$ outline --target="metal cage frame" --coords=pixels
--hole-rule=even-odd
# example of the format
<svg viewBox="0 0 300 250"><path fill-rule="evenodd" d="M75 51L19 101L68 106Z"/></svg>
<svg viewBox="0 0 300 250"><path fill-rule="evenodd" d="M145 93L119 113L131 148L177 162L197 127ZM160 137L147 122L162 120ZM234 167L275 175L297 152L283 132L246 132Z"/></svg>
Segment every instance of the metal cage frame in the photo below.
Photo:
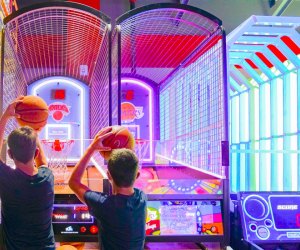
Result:
<svg viewBox="0 0 300 250"><path fill-rule="evenodd" d="M182 195L148 195L148 200L167 199L179 200L186 199L194 199L198 200L213 199L217 199L222 201L223 209L223 217L224 235L202 235L196 236L182 235L170 236L172 235L147 236L147 241L182 241L205 242L211 242L216 241L220 242L222 246L228 246L230 235L230 224L229 219L230 215L229 202L229 173L228 169L229 165L228 121L228 104L226 56L226 43L225 32L222 27L222 23L220 19L200 9L191 6L181 4L161 3L157 4L153 4L134 9L117 18L116 23L116 27L112 34L112 49L117 51L118 58L116 62L112 64L112 68L118 68L118 74L112 79L118 82L117 88L111 91L116 94L114 99L119 99L117 107L121 105L120 95L121 87L121 78L129 76L138 79L147 79L151 84L156 83L159 92L166 86L168 80L184 69L188 65L196 61L200 57L201 49L205 49L206 42L200 43L190 51L187 56L170 70L164 74L159 81L150 77L135 67L131 68L131 73L127 69L123 70L124 61L123 52L128 53L123 49L125 38L122 40L124 33L122 24L126 23L135 23L135 17L141 22L138 16L153 11L157 11L163 13L169 9L177 9L179 14L177 16L179 23L183 13L189 13L206 18L219 30L222 41L221 47L222 55L222 62L220 68L222 72L222 85L224 97L221 104L224 108L225 112L223 113L224 125L223 129L224 133L223 141L219 141L222 153L222 164L225 168L223 183L223 195L203 195L197 196L189 195L188 198ZM130 28L126 27L125 30L127 36L131 31L135 32L140 27L135 27L134 24ZM120 124L120 108L114 120ZM141 64L144 68L147 62L138 62L138 58L131 63ZM147 30L147 26L145 24L143 27L145 34L151 34L151 30ZM135 40L131 38L131 44L137 45ZM210 41L211 33L205 41ZM136 50L133 54L136 56Z"/></svg>
<svg viewBox="0 0 300 250"><path fill-rule="evenodd" d="M76 79L89 86L91 90L90 97L92 105L90 106L91 112L90 120L91 128L91 138L103 127L108 126L111 122L111 117L110 113L111 107L110 93L111 71L110 67L111 53L110 43L111 29L110 18L103 13L84 5L75 3L60 1L49 2L28 6L13 13L5 18L2 33L2 53L1 66L2 70L1 79L1 92L2 96L0 104L1 109L5 108L8 103L21 94L23 95L27 92L25 87L38 80L46 77L59 76L66 76L71 79ZM89 71L86 75L82 75L79 71L80 64L85 64ZM101 99L98 94L93 94L100 89L104 89ZM32 47L37 47L38 52L34 54L30 51ZM14 128L17 124L11 123L10 129ZM93 46L87 46L90 42L94 42ZM17 88L9 87L16 84ZM95 108L103 106L102 110ZM43 46L43 42L48 43ZM6 80L9 75L10 79ZM46 59L48 55L50 59Z"/></svg>

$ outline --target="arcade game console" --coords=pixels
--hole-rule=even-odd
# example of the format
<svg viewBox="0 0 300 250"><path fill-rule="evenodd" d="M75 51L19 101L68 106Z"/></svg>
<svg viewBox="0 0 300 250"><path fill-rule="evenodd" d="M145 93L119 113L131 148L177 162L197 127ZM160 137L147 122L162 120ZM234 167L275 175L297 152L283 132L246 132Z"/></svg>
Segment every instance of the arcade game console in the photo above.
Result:
<svg viewBox="0 0 300 250"><path fill-rule="evenodd" d="M113 121L128 127L135 136L138 145L137 149L141 162L141 175L135 185L148 195L147 241L167 241L214 242L219 242L223 247L229 244L229 208L227 120L227 103L225 34L219 19L204 11L188 5L178 5L161 3L141 7L127 12L116 20L116 26L112 33L112 110L119 111L113 113Z"/></svg>
<svg viewBox="0 0 300 250"><path fill-rule="evenodd" d="M241 231L243 242L265 249L299 249L299 226L298 213L300 184L299 173L299 96L295 89L299 90L300 41L299 30L300 21L299 17L289 16L258 16L252 15L227 36L230 90L231 127L230 152L231 191L237 193L236 206L239 215L232 218L240 219L233 232ZM281 6L282 10L288 7Z"/></svg>
<svg viewBox="0 0 300 250"><path fill-rule="evenodd" d="M236 209L235 228L238 224L242 230L240 235L236 237L232 237L235 241L234 245L238 248L249 249L265 249L269 250L273 249L280 250L294 250L299 249L300 245L300 192L239 192L236 203ZM239 236L242 236L240 240Z"/></svg>

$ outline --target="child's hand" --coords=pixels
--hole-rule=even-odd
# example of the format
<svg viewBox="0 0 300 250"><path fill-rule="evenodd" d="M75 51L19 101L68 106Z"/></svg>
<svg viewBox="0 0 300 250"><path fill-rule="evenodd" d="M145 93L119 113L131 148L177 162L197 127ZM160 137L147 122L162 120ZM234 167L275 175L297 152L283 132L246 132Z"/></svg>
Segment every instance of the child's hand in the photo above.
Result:
<svg viewBox="0 0 300 250"><path fill-rule="evenodd" d="M20 117L20 115L16 113L15 114L15 109L17 105L17 104L21 103L24 97L25 96L18 96L20 97L16 98L13 102L9 104L5 111L3 115L8 118L11 117Z"/></svg>
<svg viewBox="0 0 300 250"><path fill-rule="evenodd" d="M103 140L107 138L112 135L112 132L108 132L111 131L111 128L103 128L98 132L93 141L92 144L93 149L101 151L109 151L112 149L109 147L105 147L103 144Z"/></svg>

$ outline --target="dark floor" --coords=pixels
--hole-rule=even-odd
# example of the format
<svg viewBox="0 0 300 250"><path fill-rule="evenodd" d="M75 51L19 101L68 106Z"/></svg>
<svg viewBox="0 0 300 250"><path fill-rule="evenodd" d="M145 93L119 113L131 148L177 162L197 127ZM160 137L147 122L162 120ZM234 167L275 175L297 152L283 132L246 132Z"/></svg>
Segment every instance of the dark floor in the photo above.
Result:
<svg viewBox="0 0 300 250"><path fill-rule="evenodd" d="M206 243L203 245L207 248L202 248L196 244L192 243L175 243L171 242L159 243L150 242L145 244L145 250L178 250L193 250L198 249L215 250L219 250L221 249L218 243ZM64 245L67 244L72 245L78 250L94 250L99 249L99 247L97 243L64 243ZM57 243L57 247L61 245L60 243ZM63 247L62 250L64 250ZM67 250L66 247L65 250Z"/></svg>

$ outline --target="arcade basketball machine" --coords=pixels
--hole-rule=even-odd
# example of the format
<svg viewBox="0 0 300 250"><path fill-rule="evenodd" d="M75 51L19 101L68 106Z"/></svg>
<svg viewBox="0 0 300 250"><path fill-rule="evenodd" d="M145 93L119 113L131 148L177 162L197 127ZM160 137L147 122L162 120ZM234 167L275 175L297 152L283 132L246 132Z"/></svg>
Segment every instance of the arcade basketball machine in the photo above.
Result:
<svg viewBox="0 0 300 250"><path fill-rule="evenodd" d="M121 124L128 127L135 136L137 147L142 158L141 176L137 181L137 186L148 194L148 215L146 227L147 241L172 241L219 242L223 246L229 245L229 197L228 164L227 96L225 37L220 20L207 12L190 6L165 3L149 5L132 10L116 19L116 26L112 34L112 120L114 124Z"/></svg>
<svg viewBox="0 0 300 250"><path fill-rule="evenodd" d="M109 85L110 73L110 45L109 41L110 33L110 19L98 11L87 6L68 2L53 2L29 6L15 12L4 19L1 40L1 110L5 109L10 102L19 95L36 95L42 97L48 104L50 113L47 125L40 134L49 162L49 167L58 168L54 172L56 182L55 187L55 204L53 214L53 222L56 241L97 241L97 228L95 220L89 214L86 207L80 203L68 188L67 179L71 167L79 158L90 141L101 128L110 125ZM99 160L87 169L84 177L87 185L96 190L103 191L102 174L99 165L103 162ZM7 129L6 134L16 127L16 123L12 121Z"/></svg>
<svg viewBox="0 0 300 250"><path fill-rule="evenodd" d="M251 16L235 30L229 34L227 40L229 60L230 88L231 136L231 182L232 192L238 192L234 214L235 228L235 235L242 231L242 241L238 238L233 239L235 249L299 249L300 235L300 141L299 131L300 125L299 93L300 87L300 37L299 33L300 21L299 17Z"/></svg>

